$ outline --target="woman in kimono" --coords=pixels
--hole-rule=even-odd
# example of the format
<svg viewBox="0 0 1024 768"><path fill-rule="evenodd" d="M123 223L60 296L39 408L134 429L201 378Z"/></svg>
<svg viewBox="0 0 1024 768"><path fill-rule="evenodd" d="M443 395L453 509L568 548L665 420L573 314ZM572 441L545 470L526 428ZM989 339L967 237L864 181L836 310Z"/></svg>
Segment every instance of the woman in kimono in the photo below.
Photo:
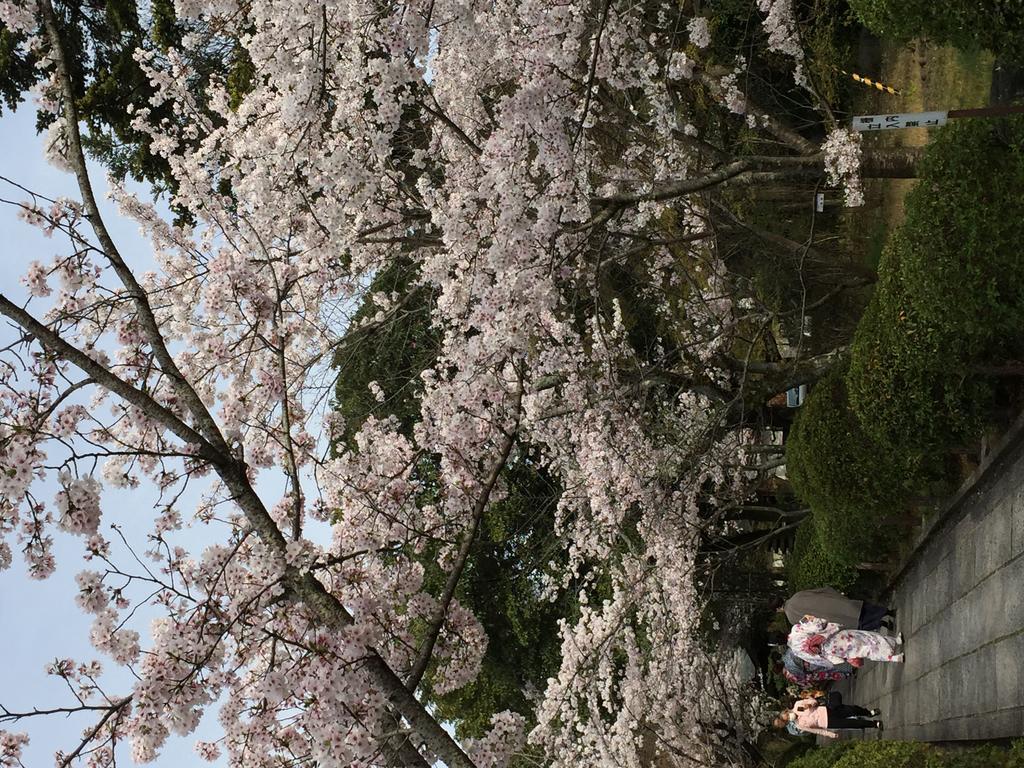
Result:
<svg viewBox="0 0 1024 768"><path fill-rule="evenodd" d="M781 660L783 677L789 682L803 688L826 682L842 680L851 676L855 670L849 663L834 665L821 659L811 662L797 657L789 647L783 654Z"/></svg>
<svg viewBox="0 0 1024 768"><path fill-rule="evenodd" d="M833 665L848 662L856 667L861 666L864 659L887 662L903 662L905 654L895 652L902 643L902 634L892 637L865 630L840 629L839 625L811 616L804 616L802 621L792 627L788 640L789 648L800 658L811 663L820 664L822 660Z"/></svg>

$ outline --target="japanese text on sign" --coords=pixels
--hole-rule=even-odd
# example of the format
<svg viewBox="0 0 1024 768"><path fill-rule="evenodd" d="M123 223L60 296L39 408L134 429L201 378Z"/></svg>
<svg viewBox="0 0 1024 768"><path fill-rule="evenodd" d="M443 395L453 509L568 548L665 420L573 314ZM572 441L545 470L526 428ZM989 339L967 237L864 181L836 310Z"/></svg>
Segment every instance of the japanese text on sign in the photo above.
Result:
<svg viewBox="0 0 1024 768"><path fill-rule="evenodd" d="M948 113L944 111L935 111L931 112L907 113L879 115L855 116L852 121L852 129L863 132L918 127L935 127L943 125L947 122Z"/></svg>

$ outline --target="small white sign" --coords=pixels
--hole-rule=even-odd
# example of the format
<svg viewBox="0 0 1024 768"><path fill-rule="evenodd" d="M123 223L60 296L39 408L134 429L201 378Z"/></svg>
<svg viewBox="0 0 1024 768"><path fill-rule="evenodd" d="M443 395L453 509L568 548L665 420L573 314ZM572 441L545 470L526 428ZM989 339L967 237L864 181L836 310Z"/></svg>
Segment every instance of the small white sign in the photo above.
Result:
<svg viewBox="0 0 1024 768"><path fill-rule="evenodd" d="M815 202L816 206L816 212L823 212L825 199L824 193L816 193L816 198Z"/></svg>
<svg viewBox="0 0 1024 768"><path fill-rule="evenodd" d="M931 112L905 113L882 115L875 115L857 116L852 119L852 129L863 132L918 127L935 127L947 124L948 115L946 111L935 111Z"/></svg>

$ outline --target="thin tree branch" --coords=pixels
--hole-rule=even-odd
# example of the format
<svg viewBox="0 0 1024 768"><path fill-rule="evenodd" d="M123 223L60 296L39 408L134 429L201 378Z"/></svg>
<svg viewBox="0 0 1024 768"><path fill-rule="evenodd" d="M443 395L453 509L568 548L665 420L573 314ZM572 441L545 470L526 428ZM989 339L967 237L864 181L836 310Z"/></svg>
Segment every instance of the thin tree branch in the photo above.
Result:
<svg viewBox="0 0 1024 768"><path fill-rule="evenodd" d="M600 41L606 24L610 6L610 0L604 0L598 27L594 38L593 49L586 84L585 99L579 124L571 144L574 149L577 142L582 134L592 98L596 69L600 51Z"/></svg>
<svg viewBox="0 0 1024 768"><path fill-rule="evenodd" d="M171 380L176 391L188 408L205 439L218 448L226 448L226 444L216 424L198 394L178 368L166 346L145 292L124 260L109 233L99 210L88 173L81 141L73 83L51 0L38 0L63 94L64 126L68 135L69 151L67 159L74 171L88 218L110 264L133 300L141 327L163 371Z"/></svg>
<svg viewBox="0 0 1024 768"><path fill-rule="evenodd" d="M516 398L517 425L503 439L498 454L483 484L472 513L472 521L462 540L458 554L450 572L437 606L430 619L428 633L421 646L417 657L406 678L405 685L411 691L415 691L419 684L433 654L433 650L442 627L458 583L467 561L469 552L478 530L480 521L489 501L490 496L507 461L515 441L521 397L521 392Z"/></svg>
<svg viewBox="0 0 1024 768"><path fill-rule="evenodd" d="M217 452L204 437L148 394L131 386L86 354L69 343L26 311L0 293L0 313L10 318L45 347L75 365L97 383L143 411L187 443L200 446L204 459L215 460Z"/></svg>
<svg viewBox="0 0 1024 768"><path fill-rule="evenodd" d="M62 759L59 768L68 768L102 729L108 720L116 714L120 714L132 699L132 696L128 696L116 704L110 707L97 724L84 735L82 740L77 748Z"/></svg>

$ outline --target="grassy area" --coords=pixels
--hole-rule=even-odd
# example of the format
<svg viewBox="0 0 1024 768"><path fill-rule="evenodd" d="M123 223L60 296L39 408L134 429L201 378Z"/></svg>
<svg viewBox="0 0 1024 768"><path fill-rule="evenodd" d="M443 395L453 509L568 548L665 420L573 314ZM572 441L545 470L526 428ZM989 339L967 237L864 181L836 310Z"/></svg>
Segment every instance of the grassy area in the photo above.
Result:
<svg viewBox="0 0 1024 768"><path fill-rule="evenodd" d="M994 57L986 52L962 52L950 46L939 46L920 39L907 44L882 40L875 55L867 54L862 72L856 67L852 70L897 89L900 94L894 95L864 86L855 91L851 102L853 114L878 114L978 107L988 103ZM877 267L883 246L892 230L903 220L905 199L917 181L903 179L881 180L865 180L865 194L869 204L861 209L848 210L844 219L844 237L856 252L863 254L865 265ZM929 140L929 128L912 128L864 135L864 147L924 146Z"/></svg>
<svg viewBox="0 0 1024 768"><path fill-rule="evenodd" d="M1009 749L993 745L957 747L945 747L919 742L879 741L847 741L812 750L789 763L790 768L1024 768L1024 741L1017 741Z"/></svg>
<svg viewBox="0 0 1024 768"><path fill-rule="evenodd" d="M919 39L906 45L883 40L875 56L869 56L862 74L899 90L899 95L892 95L865 86L856 91L852 100L853 114L876 114L956 109L984 106L988 103L994 55L983 51L965 52L949 46L939 46ZM912 180L866 180L865 193L870 203L866 209L848 212L846 236L868 256L867 262L877 264L886 235L903 220L905 198L916 182ZM924 146L929 140L929 128L912 128L864 135L864 147Z"/></svg>

